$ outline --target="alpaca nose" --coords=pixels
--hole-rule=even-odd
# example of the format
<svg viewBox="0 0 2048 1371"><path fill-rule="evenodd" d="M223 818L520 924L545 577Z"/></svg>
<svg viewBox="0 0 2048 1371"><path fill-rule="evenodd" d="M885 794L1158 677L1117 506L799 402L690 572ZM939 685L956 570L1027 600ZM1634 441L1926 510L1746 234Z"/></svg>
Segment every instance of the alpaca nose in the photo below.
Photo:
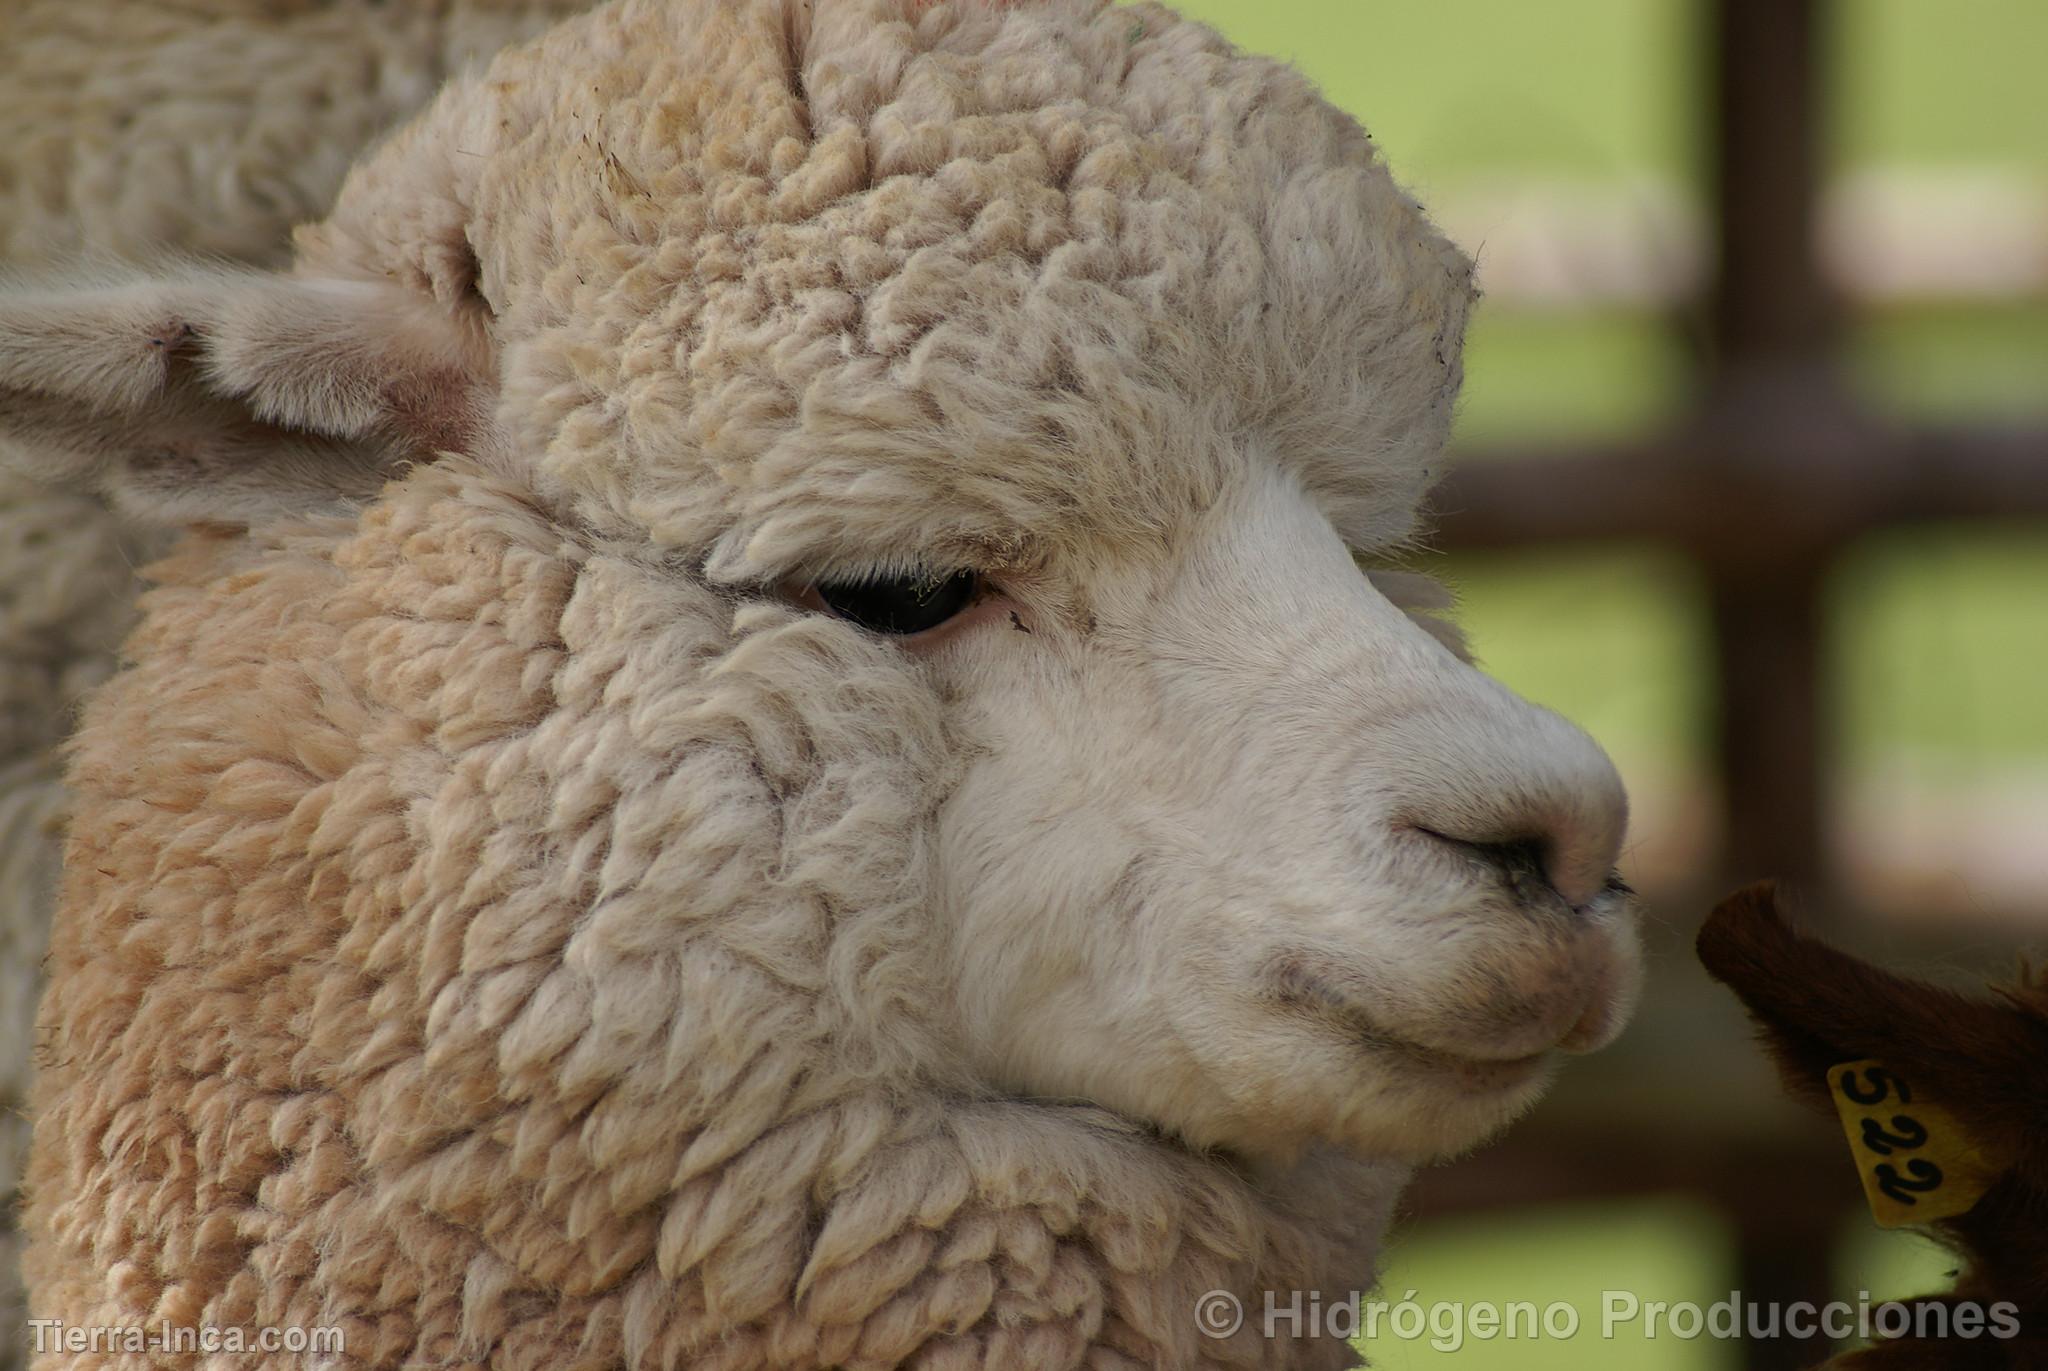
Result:
<svg viewBox="0 0 2048 1371"><path fill-rule="evenodd" d="M1488 681L1462 710L1438 712L1420 730L1400 729L1405 779L1390 815L1400 826L1457 849L1511 887L1534 891L1547 887L1574 909L1587 906L1607 888L1625 836L1628 806L1622 783L1606 753L1576 726Z"/></svg>

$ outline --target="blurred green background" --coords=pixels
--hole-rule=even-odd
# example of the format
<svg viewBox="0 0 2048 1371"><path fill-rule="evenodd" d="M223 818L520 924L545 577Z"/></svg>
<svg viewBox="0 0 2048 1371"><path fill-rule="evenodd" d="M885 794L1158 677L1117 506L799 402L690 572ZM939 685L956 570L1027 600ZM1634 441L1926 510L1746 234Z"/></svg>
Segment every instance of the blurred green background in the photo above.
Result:
<svg viewBox="0 0 2048 1371"><path fill-rule="evenodd" d="M1463 457L1635 435L1673 419L1685 405L1698 329L1683 288L1529 290L1509 241L1532 215L1559 218L1564 233L1622 233L1657 277L1697 274L1703 230L1705 54L1699 8L1686 0L1177 0L1246 47L1294 61L1373 132L1396 175L1478 259L1488 297L1467 341L1467 382L1455 441ZM1852 383L1882 413L1913 419L1995 419L2048 412L2048 104L2040 95L2048 6L2039 0L1850 0L1833 8L1829 240L1841 283L1857 305L1848 344ZM2027 884L2029 870L1985 872L2014 834L2048 832L2048 540L2034 527L1924 528L1871 540L1843 564L1830 584L1831 707L1839 832L1833 836L1848 888L1962 891L1975 880ZM1705 603L1687 563L1649 546L1434 561L1461 594L1461 617L1485 666L1524 693L1580 721L1609 747L1632 785L1639 817L1631 876L1643 887L1679 882L1709 845L1701 793L1709 734ZM1402 1235L1386 1277L1389 1299L1570 1301L1596 1325L1602 1289L1706 1304L1731 1288L1732 1240L1712 1212L1679 1199L1557 1208L1422 1225ZM1458 1353L1381 1339L1372 1360L1385 1367L1734 1369L1740 1348L1706 1339L1470 1343ZM1847 1215L1837 1286L1885 1297L1939 1283L1945 1258L1920 1239L1883 1234ZM2040 876L2036 841L2021 837L2021 864Z"/></svg>

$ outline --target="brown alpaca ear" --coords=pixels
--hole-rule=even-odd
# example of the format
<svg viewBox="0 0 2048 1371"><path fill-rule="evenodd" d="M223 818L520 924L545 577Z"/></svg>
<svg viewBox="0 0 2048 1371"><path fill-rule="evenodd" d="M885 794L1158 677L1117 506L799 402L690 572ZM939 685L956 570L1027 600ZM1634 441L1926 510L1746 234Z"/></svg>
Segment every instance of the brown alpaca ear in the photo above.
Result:
<svg viewBox="0 0 2048 1371"><path fill-rule="evenodd" d="M42 483L92 491L145 523L246 522L276 514L338 508L374 494L398 465L465 442L486 415L489 357L483 329L426 298L384 283L295 278L248 270L194 271L71 288L0 287L0 461Z"/></svg>
<svg viewBox="0 0 2048 1371"><path fill-rule="evenodd" d="M1707 970L1740 996L1758 1025L1791 1094L1827 1106L1829 1067L1852 1061L1875 1058L1910 1078L1963 1121L1978 1142L2015 1156L2045 1120L2037 1072L2048 1053L2048 1022L2010 1003L1991 1002L1893 975L1794 931L1777 911L1774 886L1766 883L1737 892L1714 910L1699 933L1698 953Z"/></svg>

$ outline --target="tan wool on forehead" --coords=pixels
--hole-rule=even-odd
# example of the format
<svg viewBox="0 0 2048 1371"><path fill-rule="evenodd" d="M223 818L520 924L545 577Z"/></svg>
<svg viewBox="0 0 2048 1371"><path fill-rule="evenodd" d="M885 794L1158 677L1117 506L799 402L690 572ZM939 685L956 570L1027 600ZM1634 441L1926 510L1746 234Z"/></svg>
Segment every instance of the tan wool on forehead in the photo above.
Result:
<svg viewBox="0 0 2048 1371"><path fill-rule="evenodd" d="M596 526L709 557L712 574L737 579L910 555L985 561L1138 554L1217 496L1249 458L1290 467L1356 543L1379 543L1407 533L1450 417L1470 268L1393 185L1363 132L1284 65L1238 54L1209 30L1149 4L933 5L906 0L729 3L623 0L510 54L463 84L353 176L332 219L301 234L303 268L396 275L454 302L476 290L503 352L502 429L525 456L540 452L543 494Z"/></svg>

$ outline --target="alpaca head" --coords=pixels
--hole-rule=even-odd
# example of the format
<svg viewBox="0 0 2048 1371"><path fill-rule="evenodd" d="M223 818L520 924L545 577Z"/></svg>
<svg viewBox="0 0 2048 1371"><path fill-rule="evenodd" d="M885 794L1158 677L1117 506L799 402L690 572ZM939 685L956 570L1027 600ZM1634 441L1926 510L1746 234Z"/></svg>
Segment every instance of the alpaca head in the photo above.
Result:
<svg viewBox="0 0 2048 1371"><path fill-rule="evenodd" d="M2041 1215L2048 1210L2048 1095L2040 1085L2040 1064L2048 1050L2048 988L2035 977L1986 999L1890 974L1792 930L1777 910L1773 889L1765 884L1737 893L1715 910L1700 934L1698 952L1707 969L1743 999L1791 1094L1833 1113L1829 1077L1849 1063L1882 1062L1887 1111L1896 1102L1907 1118L1931 1105L1953 1118L1954 1137L1934 1140L1951 1150L1964 1145L1987 1161L1988 1174L1970 1179L1989 1186L1968 1210L1921 1225L1965 1259L1952 1298L1985 1308L2007 1303L2018 1338L1901 1337L1841 1358L1842 1369L1906 1371L1937 1367L2026 1367L2040 1364L2048 1311L2048 1243L2043 1242ZM1961 1177L1907 1171L1909 1149L1891 1148L1909 1204L1934 1197L1921 1186L1953 1184ZM1908 1142L1922 1131L1890 1120Z"/></svg>
<svg viewBox="0 0 2048 1371"><path fill-rule="evenodd" d="M1636 982L1632 912L1612 872L1625 817L1615 772L1589 739L1475 671L1425 614L1427 594L1358 567L1411 535L1449 423L1471 272L1387 175L1365 135L1296 76L1158 8L853 0L625 0L575 20L464 81L355 170L330 218L301 232L290 275L190 272L10 292L0 303L0 417L20 459L152 518L201 525L136 648L213 682L187 697L159 681L147 727L203 733L223 774L271 748L333 796L261 841L335 868L353 903L333 954L369 970L442 1072L420 1109L462 1110L458 1063L495 1099L656 1100L680 1129L714 1117L734 1079L781 1060L784 1097L854 1078L1096 1103L1197 1144L1280 1161L1316 1143L1413 1160L1470 1145L1535 1097L1557 1052L1595 1048L1619 1030Z"/></svg>

